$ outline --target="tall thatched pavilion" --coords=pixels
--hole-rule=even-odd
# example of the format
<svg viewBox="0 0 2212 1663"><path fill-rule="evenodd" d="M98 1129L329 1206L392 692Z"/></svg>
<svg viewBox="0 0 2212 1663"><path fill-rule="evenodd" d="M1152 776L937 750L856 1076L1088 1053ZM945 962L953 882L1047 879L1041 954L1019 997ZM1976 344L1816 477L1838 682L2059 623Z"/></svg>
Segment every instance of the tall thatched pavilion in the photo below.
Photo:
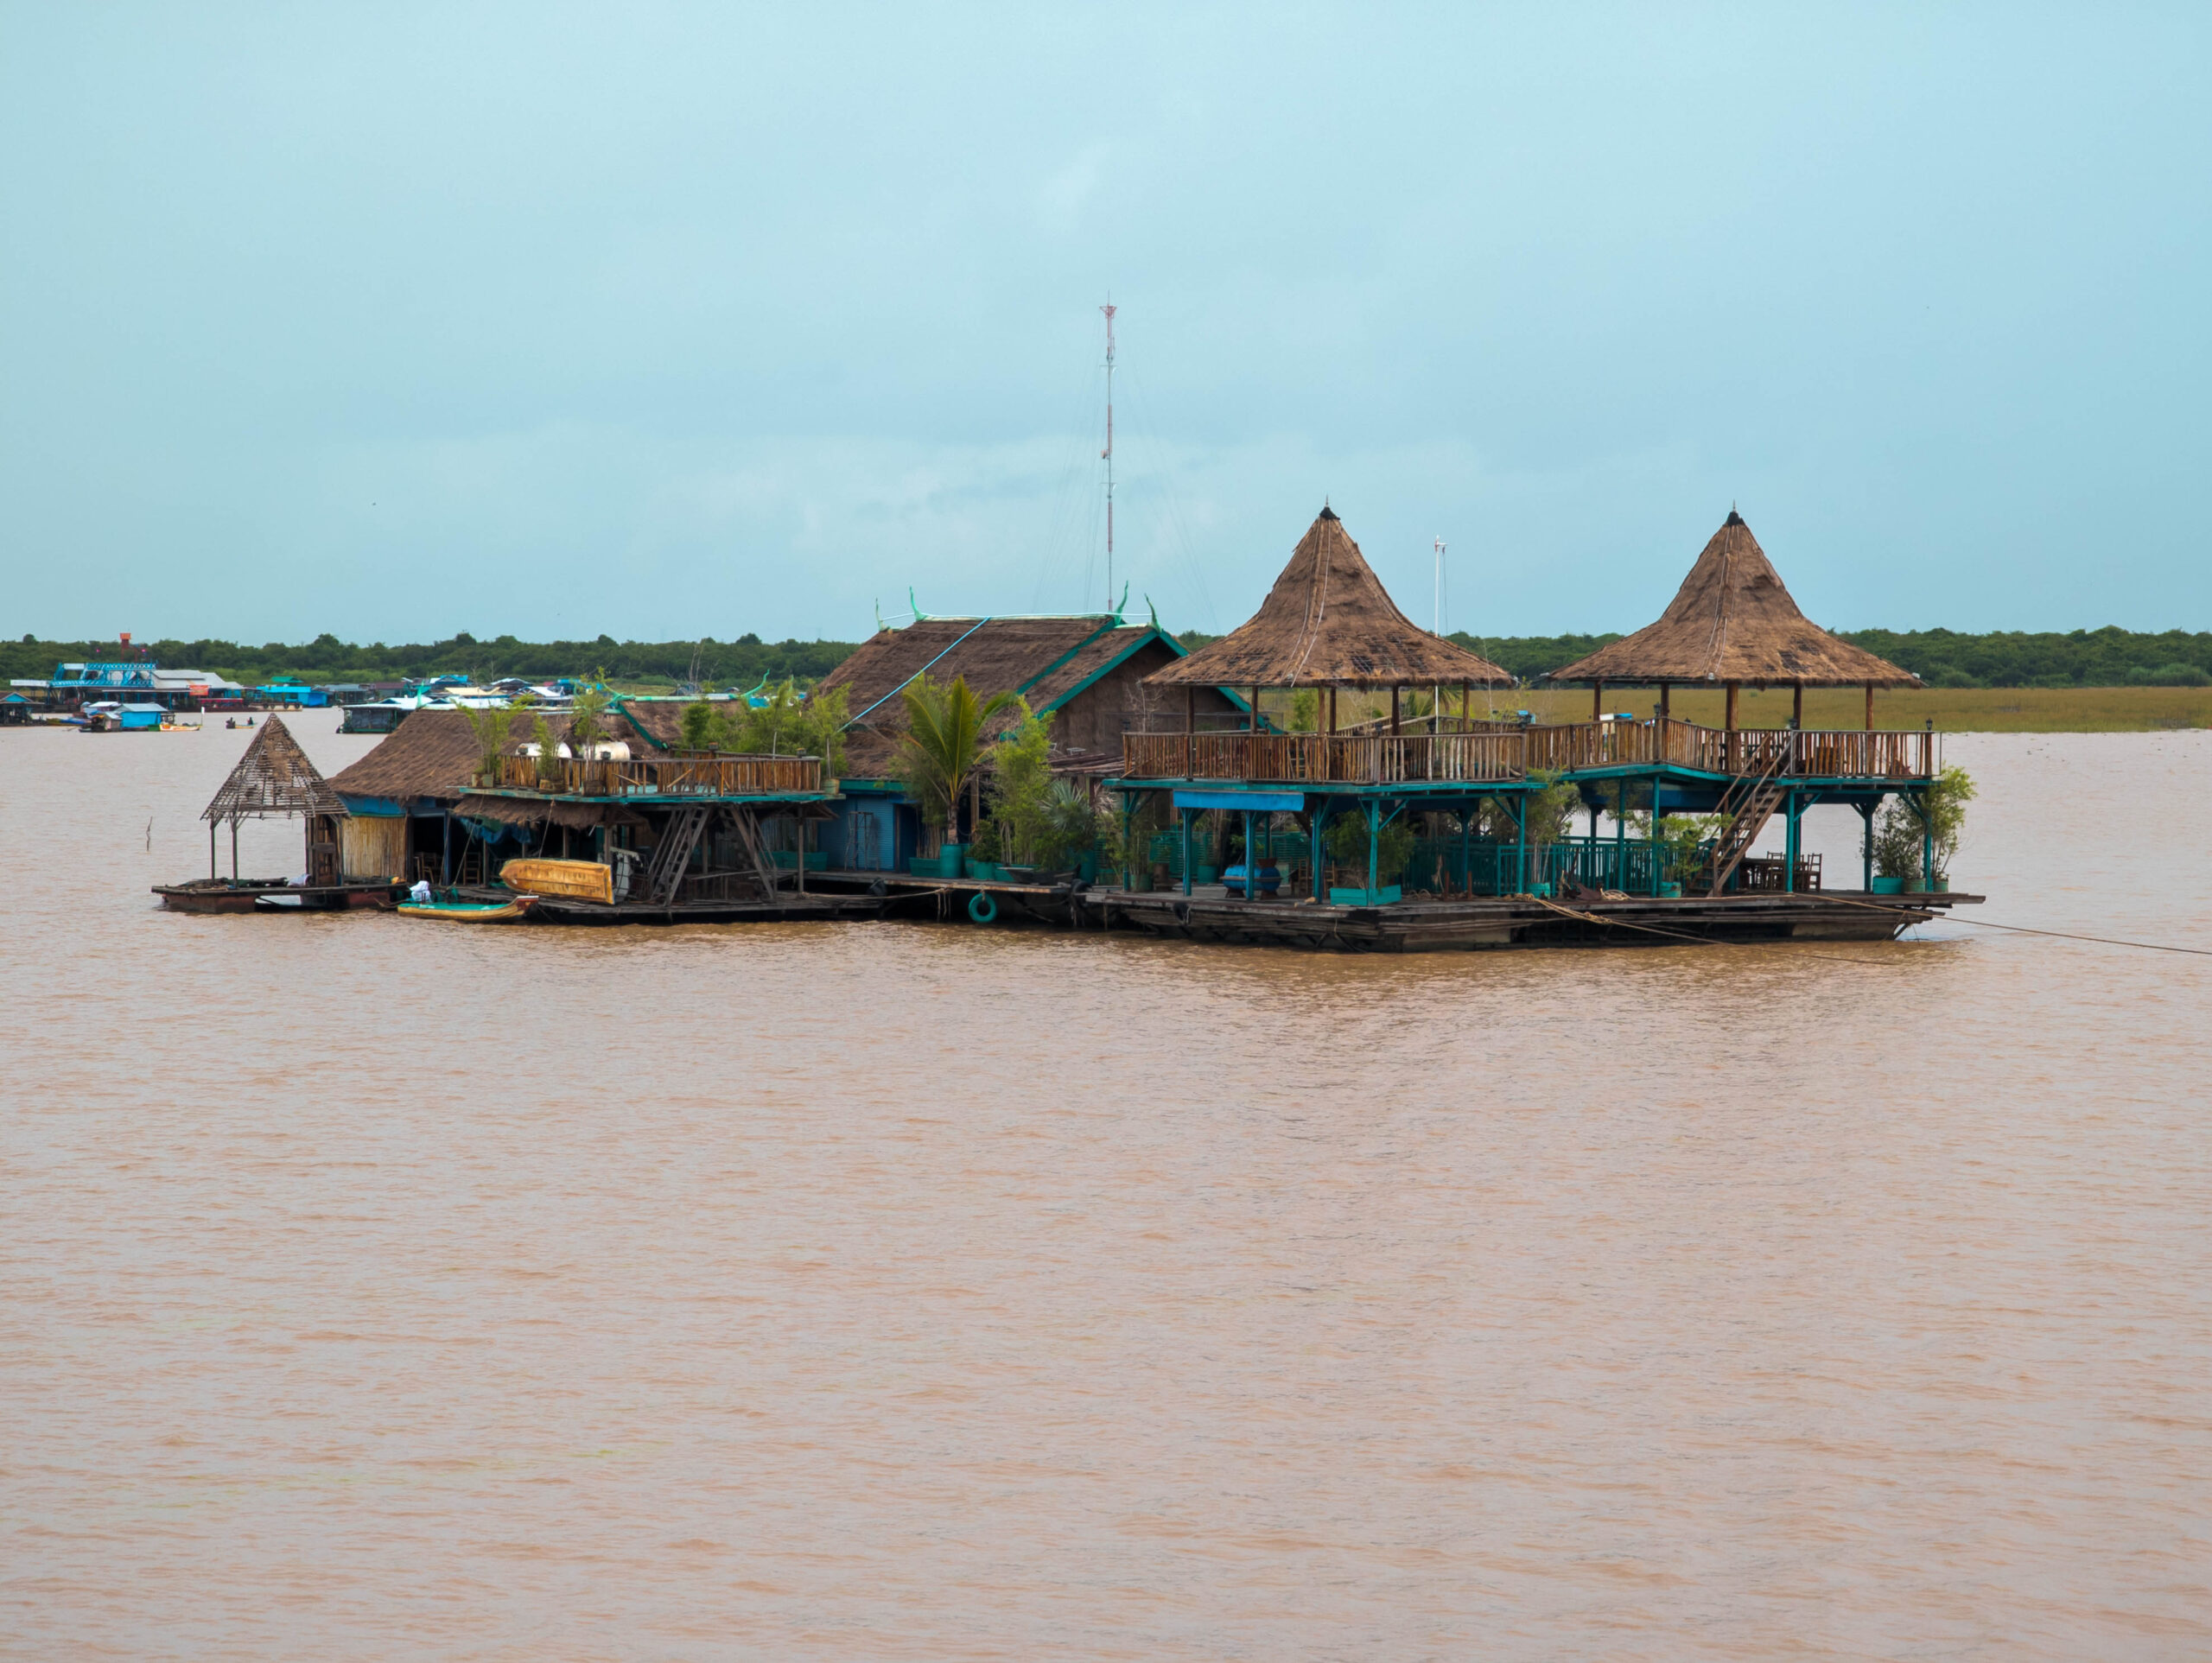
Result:
<svg viewBox="0 0 2212 1663"><path fill-rule="evenodd" d="M1669 714L1669 694L1675 685L1726 689L1726 729L1735 730L1739 689L1789 686L1796 691L1793 725L1802 727L1802 694L1807 687L1864 686L1866 693L1866 727L1872 732L1875 689L1918 687L1919 677L1816 626L1802 613L1742 517L1732 510L1705 548L1660 620L1546 676L1553 682L1589 684L1593 689L1593 719L1601 714L1605 686L1657 686L1662 719Z"/></svg>
<svg viewBox="0 0 2212 1663"><path fill-rule="evenodd" d="M1404 689L1462 689L1511 682L1510 671L1414 624L1396 607L1337 515L1325 505L1298 545L1256 614L1236 630L1147 676L1147 686L1184 689L1193 700L1201 690L1224 687L1251 691L1252 724L1258 728L1258 694L1268 689L1313 689L1326 693L1324 731L1337 731L1335 693L1340 689L1391 692L1391 732L1400 728L1400 695Z"/></svg>

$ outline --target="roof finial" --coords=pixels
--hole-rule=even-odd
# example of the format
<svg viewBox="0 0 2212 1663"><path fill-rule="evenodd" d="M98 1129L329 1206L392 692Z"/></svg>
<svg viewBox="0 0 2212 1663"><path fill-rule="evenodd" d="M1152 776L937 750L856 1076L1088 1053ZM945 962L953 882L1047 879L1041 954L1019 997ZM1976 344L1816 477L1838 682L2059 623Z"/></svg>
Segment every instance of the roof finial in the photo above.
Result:
<svg viewBox="0 0 2212 1663"><path fill-rule="evenodd" d="M1339 518L1333 512L1331 507L1328 497L1325 495L1324 507L1319 516L1320 519L1334 521Z"/></svg>

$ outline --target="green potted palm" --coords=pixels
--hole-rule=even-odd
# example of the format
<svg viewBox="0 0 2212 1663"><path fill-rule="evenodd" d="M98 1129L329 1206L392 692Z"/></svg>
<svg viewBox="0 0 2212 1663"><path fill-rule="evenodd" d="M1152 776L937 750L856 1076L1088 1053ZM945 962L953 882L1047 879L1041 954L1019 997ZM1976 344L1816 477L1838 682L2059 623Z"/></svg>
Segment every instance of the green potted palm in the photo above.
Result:
<svg viewBox="0 0 2212 1663"><path fill-rule="evenodd" d="M993 746L984 737L985 723L1013 702L1013 695L1002 692L979 701L961 676L948 684L936 682L922 673L900 691L910 722L899 744L898 764L901 777L930 824L944 830L939 875L956 878L963 874L963 850L958 841L960 800L975 783Z"/></svg>

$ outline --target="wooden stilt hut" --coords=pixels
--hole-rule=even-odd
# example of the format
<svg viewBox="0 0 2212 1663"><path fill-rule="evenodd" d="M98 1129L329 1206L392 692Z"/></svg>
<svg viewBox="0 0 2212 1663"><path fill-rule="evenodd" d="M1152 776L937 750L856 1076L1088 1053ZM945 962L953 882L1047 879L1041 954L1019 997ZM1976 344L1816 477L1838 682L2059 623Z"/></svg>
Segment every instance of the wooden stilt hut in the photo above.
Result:
<svg viewBox="0 0 2212 1663"><path fill-rule="evenodd" d="M1663 733L1671 721L1670 695L1675 687L1719 688L1725 695L1718 769L1736 781L1714 805L1729 818L1704 878L1714 895L1723 892L1767 821L1781 811L1788 822L1782 888L1799 884L1799 815L1814 800L1849 801L1867 820L1867 870L1871 886L1872 814L1886 786L1843 784L1818 794L1792 778L1809 771L1877 779L1907 772L1901 748L1885 749L1874 740L1874 690L1920 686L1917 676L1815 625L1802 613L1742 517L1732 508L1659 620L1545 676L1554 682L1592 688L1592 721L1602 719L1606 687L1657 687L1657 727ZM1790 687L1794 694L1790 733L1802 733L1806 688L1864 687L1865 745L1753 744L1738 732L1738 695L1745 688ZM1913 773L1927 773L1924 754ZM1656 778L1651 802L1660 803Z"/></svg>
<svg viewBox="0 0 2212 1663"><path fill-rule="evenodd" d="M346 812L341 802L277 716L269 716L203 814L210 829L210 879L217 876L217 831L224 824L231 829L232 879L238 879L238 828L243 819L299 816L305 822L305 873L308 886L335 885L339 881L337 823Z"/></svg>
<svg viewBox="0 0 2212 1663"><path fill-rule="evenodd" d="M390 904L392 886L384 882L348 882L340 871L339 827L347 815L341 796L315 768L280 718L268 717L202 815L209 828L210 871L207 879L153 887L169 910L198 912L264 911L274 908L316 910ZM238 873L238 830L243 820L296 816L304 821L304 872L301 874L245 879ZM219 834L226 825L230 832L232 873L219 877Z"/></svg>
<svg viewBox="0 0 2212 1663"><path fill-rule="evenodd" d="M1481 748L1492 725L1475 718L1474 689L1512 681L1504 669L1411 623L1395 605L1338 516L1325 505L1256 613L1237 630L1147 676L1147 686L1185 693L1184 732L1126 736L1132 778L1193 781L1173 792L1184 838L1184 887L1191 888L1190 828L1194 816L1211 809L1244 815L1247 868L1253 864L1252 817L1281 809L1306 816L1316 896L1323 892L1320 837L1331 813L1344 801L1357 805L1370 822L1368 892L1376 889L1373 850L1387 801L1402 811L1409 783L1459 789L1498 776ZM1340 739L1338 692L1389 692L1388 730ZM1316 734L1269 732L1262 705L1266 692L1317 694ZM1201 733L1198 699L1217 687L1249 692L1249 709L1236 718L1240 731ZM1407 736L1402 697L1408 689L1429 690L1433 700L1419 737ZM1256 791L1242 781L1296 781L1304 791ZM1240 782L1212 790L1197 783L1212 779Z"/></svg>

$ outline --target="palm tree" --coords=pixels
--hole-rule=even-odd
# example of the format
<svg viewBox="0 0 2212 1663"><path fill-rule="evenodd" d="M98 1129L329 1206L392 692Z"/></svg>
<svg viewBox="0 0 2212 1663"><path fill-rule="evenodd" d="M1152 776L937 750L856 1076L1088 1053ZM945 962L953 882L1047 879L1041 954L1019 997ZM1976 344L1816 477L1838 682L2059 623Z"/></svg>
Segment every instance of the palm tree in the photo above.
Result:
<svg viewBox="0 0 2212 1663"><path fill-rule="evenodd" d="M947 685L931 682L924 673L900 691L909 718L909 728L899 742L901 772L931 822L946 828L948 841L957 841L957 806L962 792L969 786L993 747L983 740L984 723L1013 703L1014 695L1003 691L979 702L961 676Z"/></svg>

